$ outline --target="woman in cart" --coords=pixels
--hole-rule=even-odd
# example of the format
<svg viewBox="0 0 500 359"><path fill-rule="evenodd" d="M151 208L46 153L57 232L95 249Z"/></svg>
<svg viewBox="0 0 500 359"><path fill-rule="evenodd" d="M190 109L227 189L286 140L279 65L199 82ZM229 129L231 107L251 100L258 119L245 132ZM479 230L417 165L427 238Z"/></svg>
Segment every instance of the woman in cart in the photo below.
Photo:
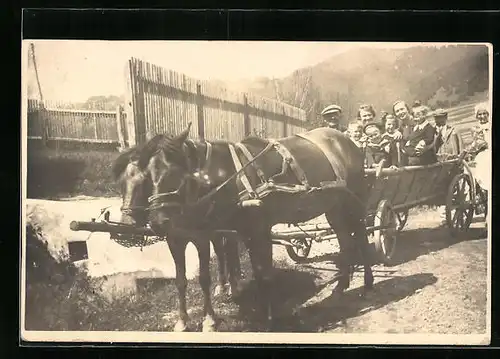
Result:
<svg viewBox="0 0 500 359"><path fill-rule="evenodd" d="M474 175L480 187L485 190L489 190L491 177L491 151L490 114L491 112L490 107L487 103L483 103L476 106L475 111L475 115L478 123L474 128L473 143L468 148L468 152L476 156L475 159L475 168L473 168Z"/></svg>
<svg viewBox="0 0 500 359"><path fill-rule="evenodd" d="M361 122L363 124L361 125L366 125L371 122L375 121L376 113L374 109L373 105L368 104L364 104L359 107L357 116L357 120Z"/></svg>

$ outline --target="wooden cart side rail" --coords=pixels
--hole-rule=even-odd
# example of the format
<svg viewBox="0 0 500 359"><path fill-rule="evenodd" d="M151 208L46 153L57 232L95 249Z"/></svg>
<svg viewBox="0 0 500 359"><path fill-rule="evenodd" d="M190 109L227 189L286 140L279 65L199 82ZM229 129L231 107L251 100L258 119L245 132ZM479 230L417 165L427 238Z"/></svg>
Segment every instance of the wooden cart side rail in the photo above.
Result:
<svg viewBox="0 0 500 359"><path fill-rule="evenodd" d="M439 162L430 165L410 166L406 166L395 169L386 168L382 169L380 177L387 176L392 176L407 172L411 172L430 169L433 168L446 166L450 165L459 165L461 161L457 159L450 160ZM367 168L369 169L365 169L365 175L375 175L376 169L372 168Z"/></svg>

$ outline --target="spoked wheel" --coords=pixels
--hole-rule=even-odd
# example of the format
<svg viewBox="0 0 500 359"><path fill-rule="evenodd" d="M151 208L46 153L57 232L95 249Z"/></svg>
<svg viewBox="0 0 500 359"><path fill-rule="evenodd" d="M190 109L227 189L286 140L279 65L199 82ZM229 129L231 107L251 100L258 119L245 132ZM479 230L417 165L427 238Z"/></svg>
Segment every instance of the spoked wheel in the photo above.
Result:
<svg viewBox="0 0 500 359"><path fill-rule="evenodd" d="M308 256L310 252L312 245L312 238L301 238L299 239L293 239L290 241L293 246L286 246L286 250L289 256L294 262L299 263L303 262Z"/></svg>
<svg viewBox="0 0 500 359"><path fill-rule="evenodd" d="M398 216L393 209L392 206L388 200L383 200L379 202L374 220L374 227L376 228L373 232L373 237L375 248L381 262L387 265L391 265L395 253L396 247L398 228L399 223Z"/></svg>
<svg viewBox="0 0 500 359"><path fill-rule="evenodd" d="M397 230L400 231L404 228L407 222L408 218L409 211L407 210L400 212L397 213L398 223Z"/></svg>
<svg viewBox="0 0 500 359"><path fill-rule="evenodd" d="M456 237L466 232L469 228L473 219L474 209L474 203L472 183L470 178L471 177L465 174L456 175L449 186L446 204L446 220L452 236Z"/></svg>

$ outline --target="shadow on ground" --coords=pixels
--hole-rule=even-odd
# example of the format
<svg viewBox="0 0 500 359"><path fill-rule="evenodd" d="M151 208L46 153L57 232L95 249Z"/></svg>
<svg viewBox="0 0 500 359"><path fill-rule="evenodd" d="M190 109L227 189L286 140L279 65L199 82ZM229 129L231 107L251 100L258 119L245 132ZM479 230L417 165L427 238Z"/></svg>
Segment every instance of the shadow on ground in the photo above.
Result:
<svg viewBox="0 0 500 359"><path fill-rule="evenodd" d="M486 237L484 228L470 228L468 232L461 236L456 238L451 237L448 228L420 228L410 230L402 231L398 238L396 253L392 262L391 266L399 265L416 259L421 256L444 249L461 242L480 239Z"/></svg>
<svg viewBox="0 0 500 359"><path fill-rule="evenodd" d="M413 275L395 277L376 283L373 291L367 296L363 296L363 288L357 288L346 292L343 297L330 296L318 303L301 309L295 316L288 325L278 328L278 331L285 332L322 332L330 330L343 325L347 319L356 317L363 314L379 309L391 303L399 301L414 294L418 290L435 283L437 279L432 273L422 273Z"/></svg>
<svg viewBox="0 0 500 359"><path fill-rule="evenodd" d="M317 293L318 288L315 282L319 276L313 273L298 270L290 268L276 268L273 283L273 299L275 303L275 316L284 318L287 326L297 327L291 314L293 309ZM259 315L259 302L260 298L258 289L255 281L250 281L244 287L242 291L236 300L238 310L229 315L228 320L223 320L220 330L241 331L262 331L266 330L264 323ZM234 327L236 319L240 324ZM230 328L223 329L231 322Z"/></svg>
<svg viewBox="0 0 500 359"><path fill-rule="evenodd" d="M444 227L438 228L422 228L400 231L397 241L396 248L396 252L390 266L396 266L416 259L421 256L444 249L461 242L486 238L486 233L484 228L470 228L466 233L459 237L455 238L452 237L448 228ZM316 263L330 263L335 264L338 257L338 252L336 253L328 253L317 256L304 259L302 264L307 266ZM372 256L371 263L376 264L380 263L373 244L372 243L371 248ZM356 263L361 263L360 259L356 258Z"/></svg>

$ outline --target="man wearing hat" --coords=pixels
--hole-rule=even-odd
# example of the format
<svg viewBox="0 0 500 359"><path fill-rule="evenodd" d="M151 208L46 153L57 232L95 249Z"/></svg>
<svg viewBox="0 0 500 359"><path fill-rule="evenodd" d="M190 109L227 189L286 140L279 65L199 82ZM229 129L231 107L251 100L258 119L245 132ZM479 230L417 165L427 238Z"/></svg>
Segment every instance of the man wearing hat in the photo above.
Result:
<svg viewBox="0 0 500 359"><path fill-rule="evenodd" d="M456 132L453 126L447 124L448 115L447 111L441 109L437 109L434 113L434 117L436 132L436 153L439 161L444 161L448 159L454 158L459 156L462 149L462 141L460 136Z"/></svg>
<svg viewBox="0 0 500 359"><path fill-rule="evenodd" d="M323 121L327 126L327 127L335 129L345 133L346 129L341 126L340 121L342 112L342 108L338 105L334 104L332 104L323 109L321 113L322 119L323 117Z"/></svg>

